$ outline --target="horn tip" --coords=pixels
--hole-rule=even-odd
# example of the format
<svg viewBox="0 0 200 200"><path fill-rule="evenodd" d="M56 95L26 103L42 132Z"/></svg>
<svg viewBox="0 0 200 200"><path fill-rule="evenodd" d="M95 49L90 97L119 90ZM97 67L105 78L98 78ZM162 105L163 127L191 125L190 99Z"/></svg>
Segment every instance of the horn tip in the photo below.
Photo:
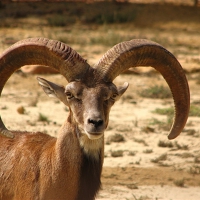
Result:
<svg viewBox="0 0 200 200"><path fill-rule="evenodd" d="M8 130L0 130L0 134L4 136L5 137L13 139L15 136L13 133Z"/></svg>
<svg viewBox="0 0 200 200"><path fill-rule="evenodd" d="M177 133L171 132L170 133L168 136L168 139L171 140L175 139L180 133L175 132Z"/></svg>

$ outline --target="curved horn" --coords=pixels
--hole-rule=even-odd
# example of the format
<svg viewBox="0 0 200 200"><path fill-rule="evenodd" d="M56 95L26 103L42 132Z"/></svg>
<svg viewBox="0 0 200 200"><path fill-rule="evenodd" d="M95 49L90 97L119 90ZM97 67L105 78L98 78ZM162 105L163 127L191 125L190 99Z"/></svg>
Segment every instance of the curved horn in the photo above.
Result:
<svg viewBox="0 0 200 200"><path fill-rule="evenodd" d="M25 65L35 64L48 66L57 70L66 78L68 82L72 81L76 79L80 79L86 73L90 66L87 63L77 52L67 45L58 41L51 40L44 38L29 38L31 39L26 39L18 42L13 45L4 52L0 57L0 95L5 84L8 79L12 74L16 70ZM5 127L0 117L0 133L7 136L11 136L9 132Z"/></svg>
<svg viewBox="0 0 200 200"><path fill-rule="evenodd" d="M131 67L144 66L150 66L154 68L162 74L169 86L173 95L175 106L175 118L172 127L168 136L169 139L173 139L178 136L184 127L186 123L188 117L190 102L190 97L188 83L183 70L180 64L174 56L168 51L160 45L154 42L147 40L139 39L129 41L120 43L109 50L107 52L100 60L95 66L95 67L98 72L99 76L108 82L112 81L120 74Z"/></svg>

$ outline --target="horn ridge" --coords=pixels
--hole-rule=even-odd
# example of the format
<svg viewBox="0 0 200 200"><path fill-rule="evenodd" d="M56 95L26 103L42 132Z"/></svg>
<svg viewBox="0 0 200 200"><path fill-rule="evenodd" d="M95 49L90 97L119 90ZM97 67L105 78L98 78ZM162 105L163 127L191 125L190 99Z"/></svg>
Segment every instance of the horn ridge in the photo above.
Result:
<svg viewBox="0 0 200 200"><path fill-rule="evenodd" d="M73 80L81 76L88 70L89 66L85 60L75 51L72 48L65 44L55 40L50 40L46 38L30 38L18 42L13 45L9 48L1 55L0 60L0 75L3 80L0 81L0 86L2 83L2 81L5 82L4 78L5 79L9 78L8 75L9 73L9 76L15 71L24 65L34 64L45 65L53 68L57 70L69 81Z"/></svg>

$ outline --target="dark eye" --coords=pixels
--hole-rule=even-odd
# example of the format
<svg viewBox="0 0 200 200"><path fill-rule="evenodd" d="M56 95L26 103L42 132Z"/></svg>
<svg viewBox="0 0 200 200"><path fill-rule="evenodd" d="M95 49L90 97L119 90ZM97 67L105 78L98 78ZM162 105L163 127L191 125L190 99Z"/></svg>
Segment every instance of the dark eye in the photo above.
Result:
<svg viewBox="0 0 200 200"><path fill-rule="evenodd" d="M70 92L65 92L66 95L68 99L72 99L74 97L72 93Z"/></svg>
<svg viewBox="0 0 200 200"><path fill-rule="evenodd" d="M117 93L114 93L111 97L112 100L116 100L116 99L118 95Z"/></svg>

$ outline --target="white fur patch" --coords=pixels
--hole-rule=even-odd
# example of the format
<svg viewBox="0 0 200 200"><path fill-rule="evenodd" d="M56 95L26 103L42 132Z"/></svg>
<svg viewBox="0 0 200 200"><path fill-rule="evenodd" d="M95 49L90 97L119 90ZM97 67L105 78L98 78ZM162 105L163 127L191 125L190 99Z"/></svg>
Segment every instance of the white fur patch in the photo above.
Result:
<svg viewBox="0 0 200 200"><path fill-rule="evenodd" d="M83 149L85 153L89 156L94 157L97 161L99 158L99 154L102 152L100 152L103 148L104 142L104 138L103 134L102 137L93 140L88 138L88 137L85 133L81 133L79 136L79 139L80 145Z"/></svg>

